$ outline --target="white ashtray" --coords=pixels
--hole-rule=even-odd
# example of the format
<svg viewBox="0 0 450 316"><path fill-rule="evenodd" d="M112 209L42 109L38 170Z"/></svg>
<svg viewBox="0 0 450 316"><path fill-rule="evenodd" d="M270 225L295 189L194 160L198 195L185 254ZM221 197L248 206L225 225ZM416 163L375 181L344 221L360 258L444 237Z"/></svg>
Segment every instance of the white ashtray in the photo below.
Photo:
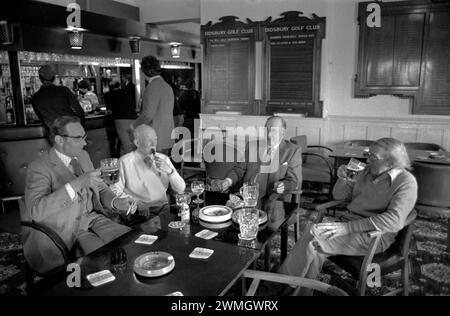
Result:
<svg viewBox="0 0 450 316"><path fill-rule="evenodd" d="M135 273L145 277L156 277L164 275L170 272L174 269L175 265L174 257L170 254L166 252L154 251L142 255L135 259L134 265L134 269Z"/></svg>
<svg viewBox="0 0 450 316"><path fill-rule="evenodd" d="M209 206L203 207L199 212L199 218L203 221L213 223L219 223L229 221L231 218L232 213L232 209L226 206L218 205L211 205Z"/></svg>

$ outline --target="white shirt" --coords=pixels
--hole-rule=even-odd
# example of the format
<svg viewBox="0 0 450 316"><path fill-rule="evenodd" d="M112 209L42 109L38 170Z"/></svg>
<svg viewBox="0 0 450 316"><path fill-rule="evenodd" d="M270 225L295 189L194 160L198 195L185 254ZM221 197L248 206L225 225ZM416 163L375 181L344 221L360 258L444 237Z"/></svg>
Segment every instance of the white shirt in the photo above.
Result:
<svg viewBox="0 0 450 316"><path fill-rule="evenodd" d="M130 197L135 200L144 202L156 206L160 206L167 203L167 198L166 194L169 184L175 192L180 193L185 190L185 182L175 169L172 164L169 158L161 153L156 154L163 158L173 171L171 175L158 171L154 164L150 169L144 161L144 156L137 151L135 151L122 156L119 160L119 181L110 187L117 196L124 197Z"/></svg>
<svg viewBox="0 0 450 316"><path fill-rule="evenodd" d="M162 77L159 75L157 75L152 77L148 80L148 84L150 84L154 79Z"/></svg>

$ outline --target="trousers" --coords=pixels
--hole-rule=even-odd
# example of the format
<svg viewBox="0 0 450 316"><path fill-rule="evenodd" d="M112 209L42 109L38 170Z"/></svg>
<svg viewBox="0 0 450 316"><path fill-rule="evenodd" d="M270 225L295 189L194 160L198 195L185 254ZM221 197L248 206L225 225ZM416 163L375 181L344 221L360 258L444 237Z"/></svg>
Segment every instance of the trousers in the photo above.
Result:
<svg viewBox="0 0 450 316"><path fill-rule="evenodd" d="M78 232L77 238L77 242L82 252L82 255L86 255L92 252L106 244L131 230L129 227L119 224L115 222L101 214L97 214L99 215L91 220L89 226L88 230L82 230Z"/></svg>

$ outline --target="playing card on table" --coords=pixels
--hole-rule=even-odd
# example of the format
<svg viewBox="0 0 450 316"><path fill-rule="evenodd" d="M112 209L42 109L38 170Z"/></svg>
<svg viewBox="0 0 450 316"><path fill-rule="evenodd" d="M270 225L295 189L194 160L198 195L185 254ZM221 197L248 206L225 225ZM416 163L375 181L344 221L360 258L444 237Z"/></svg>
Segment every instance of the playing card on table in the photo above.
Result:
<svg viewBox="0 0 450 316"><path fill-rule="evenodd" d="M205 229L195 234L195 236L200 238L207 239L211 239L217 236L219 234L216 232L214 232L207 229Z"/></svg>
<svg viewBox="0 0 450 316"><path fill-rule="evenodd" d="M197 247L190 253L189 257L191 258L198 259L207 259L213 254L214 250L205 248Z"/></svg>
<svg viewBox="0 0 450 316"><path fill-rule="evenodd" d="M143 234L136 240L135 239L135 243L151 245L152 244L158 239L158 236L153 235L149 235Z"/></svg>
<svg viewBox="0 0 450 316"><path fill-rule="evenodd" d="M90 282L92 286L96 287L106 283L114 281L115 279L114 275L108 270L104 270L99 272L87 275L87 278L89 282Z"/></svg>

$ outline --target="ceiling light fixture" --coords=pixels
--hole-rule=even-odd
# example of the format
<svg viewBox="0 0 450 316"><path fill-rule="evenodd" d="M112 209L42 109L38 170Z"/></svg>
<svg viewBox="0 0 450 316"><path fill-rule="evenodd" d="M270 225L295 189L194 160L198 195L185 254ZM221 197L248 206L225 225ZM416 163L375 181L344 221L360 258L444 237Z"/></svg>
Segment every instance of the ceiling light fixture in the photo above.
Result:
<svg viewBox="0 0 450 316"><path fill-rule="evenodd" d="M180 58L181 48L181 43L176 42L172 42L171 44L170 42L170 49L172 57L173 58Z"/></svg>
<svg viewBox="0 0 450 316"><path fill-rule="evenodd" d="M134 54L138 54L140 51L140 37L136 36L132 36L130 37L129 38L129 43L131 51Z"/></svg>
<svg viewBox="0 0 450 316"><path fill-rule="evenodd" d="M82 49L83 43L83 32L87 30L86 29L74 27L68 27L64 29L68 31L70 45L72 49Z"/></svg>

